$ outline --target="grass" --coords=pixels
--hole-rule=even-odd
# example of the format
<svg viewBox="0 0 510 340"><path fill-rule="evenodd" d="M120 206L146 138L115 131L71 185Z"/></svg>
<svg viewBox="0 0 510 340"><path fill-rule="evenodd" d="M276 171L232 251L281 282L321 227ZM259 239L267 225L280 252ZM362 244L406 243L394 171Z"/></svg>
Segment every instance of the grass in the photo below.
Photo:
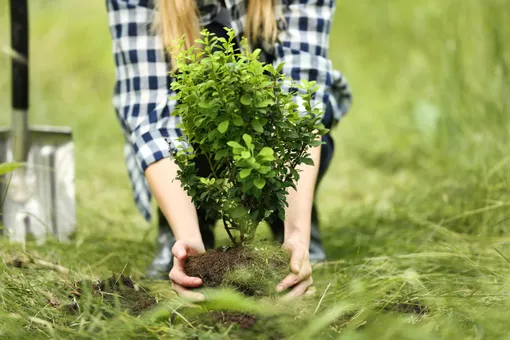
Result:
<svg viewBox="0 0 510 340"><path fill-rule="evenodd" d="M167 283L138 282L148 287L158 300L157 307L137 317L96 299L82 298L78 314L63 312L74 282L84 279L101 279L122 272L137 281L152 257L155 228L139 216L133 203L122 154L122 136L110 102L114 73L104 2L53 1L31 3L31 124L71 125L75 133L79 232L75 242L65 245L52 242L40 248L31 243L24 249L0 240L0 338L76 338L185 338L216 339L268 337L274 327L290 339L322 338L327 339L507 339L508 333L510 259L509 127L510 52L504 47L510 36L510 6L506 0L413 0L339 2L331 47L331 59L348 77L355 94L355 107L334 132L336 151L334 162L318 193L323 232L329 262L313 270L318 296L291 305L242 299L227 292L211 293L210 309L233 308L269 316L266 330L254 334L228 327L213 328L182 322L168 323L169 312L181 306ZM0 54L0 111L10 113L9 57ZM67 274L32 264L20 269L7 264L15 257L32 258L58 264L70 270ZM7 3L0 5L0 21L8 25ZM0 30L0 45L9 45L9 30ZM7 113L0 117L0 124L10 123ZM222 242L227 241L222 229L217 229Z"/></svg>

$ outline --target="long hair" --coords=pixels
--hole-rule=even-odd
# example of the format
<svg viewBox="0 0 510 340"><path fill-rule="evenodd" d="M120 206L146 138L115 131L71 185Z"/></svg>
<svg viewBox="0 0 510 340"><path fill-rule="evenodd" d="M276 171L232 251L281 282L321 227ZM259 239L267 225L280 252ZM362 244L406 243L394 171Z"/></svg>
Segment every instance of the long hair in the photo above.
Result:
<svg viewBox="0 0 510 340"><path fill-rule="evenodd" d="M161 38L164 46L168 53L175 47L175 42L184 36L184 44L181 48L188 49L194 45L195 40L199 38L201 30L196 0L158 0L156 15L154 22L154 30ZM248 6L244 34L249 41L262 41L271 44L276 41L278 32L277 19L277 15L275 5L275 0L250 0Z"/></svg>

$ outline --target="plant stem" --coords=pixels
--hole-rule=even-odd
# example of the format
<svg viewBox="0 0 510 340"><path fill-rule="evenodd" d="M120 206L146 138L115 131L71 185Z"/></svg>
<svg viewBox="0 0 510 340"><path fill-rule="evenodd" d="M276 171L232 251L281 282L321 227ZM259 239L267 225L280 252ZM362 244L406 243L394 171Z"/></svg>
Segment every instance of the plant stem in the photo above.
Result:
<svg viewBox="0 0 510 340"><path fill-rule="evenodd" d="M213 166L212 162L208 154L204 153L203 153L208 161L211 171L215 177L215 178L219 178L218 177L215 170L216 170Z"/></svg>
<svg viewBox="0 0 510 340"><path fill-rule="evenodd" d="M227 223L224 216L222 218L224 225L225 228L230 239L233 243L235 245L237 245L237 243L235 239L232 234L231 235L230 229L227 225Z"/></svg>

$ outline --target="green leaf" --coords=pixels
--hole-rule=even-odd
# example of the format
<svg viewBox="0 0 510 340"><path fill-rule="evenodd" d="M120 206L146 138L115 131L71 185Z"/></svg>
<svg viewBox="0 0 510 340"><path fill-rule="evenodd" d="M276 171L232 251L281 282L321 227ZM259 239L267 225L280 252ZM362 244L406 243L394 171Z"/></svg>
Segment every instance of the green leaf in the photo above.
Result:
<svg viewBox="0 0 510 340"><path fill-rule="evenodd" d="M233 209L230 214L230 217L236 219L240 218L246 215L247 211L244 207L238 207L234 209Z"/></svg>
<svg viewBox="0 0 510 340"><path fill-rule="evenodd" d="M262 174L267 174L271 169L271 167L269 166L261 166L257 171Z"/></svg>
<svg viewBox="0 0 510 340"><path fill-rule="evenodd" d="M241 157L245 159L251 158L250 157L251 155L249 151L244 151L241 153Z"/></svg>
<svg viewBox="0 0 510 340"><path fill-rule="evenodd" d="M245 193L249 191L253 186L253 182L249 181L247 181L243 183L243 187L242 188L243 192L245 192Z"/></svg>
<svg viewBox="0 0 510 340"><path fill-rule="evenodd" d="M303 163L307 165L309 165L313 166L314 164L313 160L310 158L305 157L301 157L300 160Z"/></svg>
<svg viewBox="0 0 510 340"><path fill-rule="evenodd" d="M299 137L298 133L297 132L293 130L290 130L286 132L286 136L291 139L298 139Z"/></svg>
<svg viewBox="0 0 510 340"><path fill-rule="evenodd" d="M228 154L228 150L226 149L222 149L218 151L217 151L215 155L214 160L220 160L222 158L226 157Z"/></svg>
<svg viewBox="0 0 510 340"><path fill-rule="evenodd" d="M217 128L220 133L225 133L227 130L229 125L229 121L228 120L224 120L226 121L221 122L218 126Z"/></svg>
<svg viewBox="0 0 510 340"><path fill-rule="evenodd" d="M278 215L280 219L280 220L285 221L285 210L280 207L278 207Z"/></svg>
<svg viewBox="0 0 510 340"><path fill-rule="evenodd" d="M245 178L249 176L251 173L252 169L250 168L246 169L241 170L240 175L241 178Z"/></svg>
<svg viewBox="0 0 510 340"><path fill-rule="evenodd" d="M227 145L233 147L233 148L237 148L244 149L244 147L240 144L237 142L233 141L229 141L228 143L227 141Z"/></svg>
<svg viewBox="0 0 510 340"><path fill-rule="evenodd" d="M263 108L273 104L275 102L271 101L273 100L268 99L264 100L259 103L258 102L257 108Z"/></svg>
<svg viewBox="0 0 510 340"><path fill-rule="evenodd" d="M251 213L251 216L252 220L256 221L260 212L260 210L259 209L255 209L257 210L253 210Z"/></svg>
<svg viewBox="0 0 510 340"><path fill-rule="evenodd" d="M252 101L252 98L250 94L246 93L241 97L241 100L240 98L242 104L248 106L246 105L250 105Z"/></svg>
<svg viewBox="0 0 510 340"><path fill-rule="evenodd" d="M265 179L261 178L259 178L254 181L254 185L259 189L261 189L265 186L266 182Z"/></svg>
<svg viewBox="0 0 510 340"><path fill-rule="evenodd" d="M217 133L217 131L216 130L212 130L208 132L208 139L209 141L213 141L214 140Z"/></svg>
<svg viewBox="0 0 510 340"><path fill-rule="evenodd" d="M322 136L322 135L326 135L330 130L325 128L324 129L320 129L318 130L318 134Z"/></svg>
<svg viewBox="0 0 510 340"><path fill-rule="evenodd" d="M275 72L275 69L273 65L270 63L269 63L265 65L264 68L267 71L272 74L276 73Z"/></svg>
<svg viewBox="0 0 510 340"><path fill-rule="evenodd" d="M12 162L10 163L1 163L0 166L0 176L1 176L9 172L13 171L18 168L24 165L21 163L16 163Z"/></svg>
<svg viewBox="0 0 510 340"><path fill-rule="evenodd" d="M198 105L202 108L207 109L212 107L212 105L209 101L209 103L204 100L200 100Z"/></svg>
<svg viewBox="0 0 510 340"><path fill-rule="evenodd" d="M239 126L237 127L242 126L244 125L244 123L243 119L239 116L235 116L234 120L233 121L234 125Z"/></svg>
<svg viewBox="0 0 510 340"><path fill-rule="evenodd" d="M195 126L200 127L201 123L202 124L205 119L206 118L200 118L201 119L197 119L195 122Z"/></svg>
<svg viewBox="0 0 510 340"><path fill-rule="evenodd" d="M252 123L252 125L255 131L259 133L262 133L264 130L261 124L258 120L253 120Z"/></svg>
<svg viewBox="0 0 510 340"><path fill-rule="evenodd" d="M248 148L249 147L252 145L252 138L251 136L247 134L243 134L243 136L242 137L245 142Z"/></svg>
<svg viewBox="0 0 510 340"><path fill-rule="evenodd" d="M291 175L292 174L295 178L296 180L299 179L299 174L295 168L290 168Z"/></svg>
<svg viewBox="0 0 510 340"><path fill-rule="evenodd" d="M322 140L314 140L309 144L313 147L317 147L323 143Z"/></svg>
<svg viewBox="0 0 510 340"><path fill-rule="evenodd" d="M283 61L282 63L278 64L278 65L276 69L277 72L280 73L281 73L285 64Z"/></svg>
<svg viewBox="0 0 510 340"><path fill-rule="evenodd" d="M260 151L258 155L263 157L272 156L274 153L273 149L272 149L268 147L263 147Z"/></svg>

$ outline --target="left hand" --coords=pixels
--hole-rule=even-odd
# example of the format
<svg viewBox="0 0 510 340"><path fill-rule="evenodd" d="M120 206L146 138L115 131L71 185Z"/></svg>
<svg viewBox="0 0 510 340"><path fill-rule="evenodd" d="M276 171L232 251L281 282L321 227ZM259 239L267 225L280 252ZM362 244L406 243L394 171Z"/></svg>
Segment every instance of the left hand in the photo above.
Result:
<svg viewBox="0 0 510 340"><path fill-rule="evenodd" d="M309 249L303 242L291 240L286 240L283 244L283 248L288 251L291 257L290 262L291 273L277 285L276 289L277 293L290 289L292 290L283 297L284 300L289 300L301 296L306 293L313 283L312 272L312 268L309 259Z"/></svg>

